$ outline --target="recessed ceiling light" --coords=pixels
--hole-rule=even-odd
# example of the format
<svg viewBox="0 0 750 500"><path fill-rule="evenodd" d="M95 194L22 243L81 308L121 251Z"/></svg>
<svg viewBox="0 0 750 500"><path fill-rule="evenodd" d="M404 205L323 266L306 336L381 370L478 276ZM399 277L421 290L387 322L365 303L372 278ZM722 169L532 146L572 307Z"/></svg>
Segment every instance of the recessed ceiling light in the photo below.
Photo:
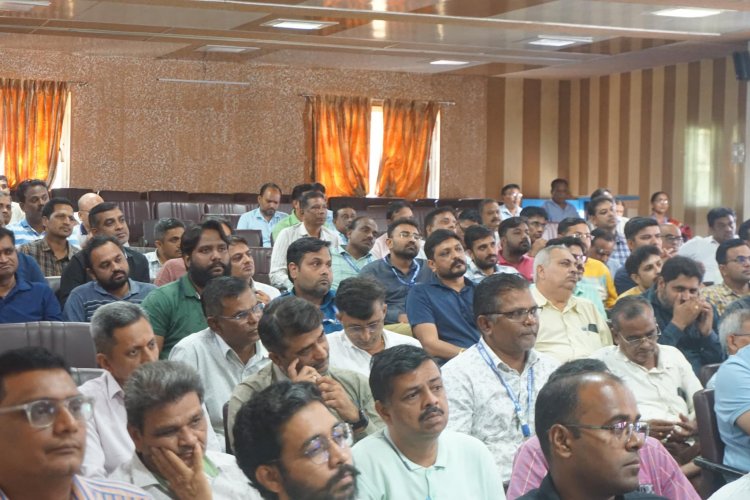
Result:
<svg viewBox="0 0 750 500"><path fill-rule="evenodd" d="M536 38L526 43L532 45L550 47L564 47L576 44L590 43L594 42L592 37L555 36L540 35Z"/></svg>
<svg viewBox="0 0 750 500"><path fill-rule="evenodd" d="M268 26L278 28L302 30L317 30L336 25L338 24L337 22L321 21L298 20L288 19L278 19L261 24L263 26Z"/></svg>
<svg viewBox="0 0 750 500"><path fill-rule="evenodd" d="M431 65L437 65L456 66L465 65L470 63L468 61L450 60L435 60L430 62Z"/></svg>
<svg viewBox="0 0 750 500"><path fill-rule="evenodd" d="M206 45L195 50L198 51L216 53L230 53L237 54L256 50L260 50L256 47L227 46L225 45Z"/></svg>
<svg viewBox="0 0 750 500"><path fill-rule="evenodd" d="M665 9L652 12L653 15L668 17L685 18L699 18L717 15L725 11L724 10L703 8L689 8L677 8Z"/></svg>
<svg viewBox="0 0 750 500"><path fill-rule="evenodd" d="M50 0L4 0L0 2L0 11L28 12L37 7L47 7L51 4Z"/></svg>

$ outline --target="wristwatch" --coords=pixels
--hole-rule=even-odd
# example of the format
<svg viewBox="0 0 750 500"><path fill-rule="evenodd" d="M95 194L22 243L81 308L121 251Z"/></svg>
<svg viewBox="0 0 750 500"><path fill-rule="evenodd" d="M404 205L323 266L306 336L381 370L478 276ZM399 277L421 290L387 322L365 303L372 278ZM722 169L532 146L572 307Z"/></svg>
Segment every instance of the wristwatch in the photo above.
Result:
<svg viewBox="0 0 750 500"><path fill-rule="evenodd" d="M355 422L349 422L355 432L363 429L367 427L369 423L369 419L363 410L359 407L359 420Z"/></svg>

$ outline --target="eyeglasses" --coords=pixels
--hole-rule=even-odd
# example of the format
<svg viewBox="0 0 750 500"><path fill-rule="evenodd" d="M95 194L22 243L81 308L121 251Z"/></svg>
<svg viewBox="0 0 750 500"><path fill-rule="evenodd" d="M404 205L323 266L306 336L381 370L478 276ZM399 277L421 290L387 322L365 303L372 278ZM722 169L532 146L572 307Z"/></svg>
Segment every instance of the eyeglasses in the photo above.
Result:
<svg viewBox="0 0 750 500"><path fill-rule="evenodd" d="M585 233L577 232L572 234L573 237L579 239L584 239L591 240L592 236L590 233Z"/></svg>
<svg viewBox="0 0 750 500"><path fill-rule="evenodd" d="M537 318L539 313L539 306L535 306L527 309L523 308L512 311L506 312L497 312L485 313L482 315L489 316L497 316L495 315L503 316L512 321L516 322L520 322L524 321L530 316Z"/></svg>
<svg viewBox="0 0 750 500"><path fill-rule="evenodd" d="M309 441L303 451L303 455L309 459L315 464L320 465L327 463L330 457L330 450L332 442L340 448L347 449L353 445L353 434L350 425L344 422L342 422L333 426L330 437L318 436Z"/></svg>
<svg viewBox="0 0 750 500"><path fill-rule="evenodd" d="M359 325L344 326L346 332L350 333L354 335L362 335L366 329L369 333L373 333L384 326L385 318L383 318L377 321L369 323L363 326Z"/></svg>
<svg viewBox="0 0 750 500"><path fill-rule="evenodd" d="M421 240L422 238L420 234L419 233L415 233L404 231L398 233L399 238L408 239Z"/></svg>
<svg viewBox="0 0 750 500"><path fill-rule="evenodd" d="M572 254L577 263L585 264L588 258L589 257L585 254Z"/></svg>
<svg viewBox="0 0 750 500"><path fill-rule="evenodd" d="M4 414L19 411L24 411L31 426L39 429L43 429L52 426L60 411L61 407L65 407L66 411L76 419L80 421L86 421L90 419L93 409L93 399L82 395L76 395L63 400L45 399L36 400L25 404L0 408L0 414Z"/></svg>
<svg viewBox="0 0 750 500"><path fill-rule="evenodd" d="M540 222L536 221L529 221L528 224L531 227L538 228L542 228L542 229L546 228L547 224L545 223Z"/></svg>
<svg viewBox="0 0 750 500"><path fill-rule="evenodd" d="M262 315L265 305L262 303L258 303L250 309L241 311L232 316L216 316L219 318L228 320L241 321L246 320L250 314L257 316Z"/></svg>
<svg viewBox="0 0 750 500"><path fill-rule="evenodd" d="M728 259L728 262L734 262L739 264L742 265L749 263L750 263L750 257L743 256L739 256L734 259Z"/></svg>
<svg viewBox="0 0 750 500"><path fill-rule="evenodd" d="M561 424L566 427L596 430L608 430L618 440L622 442L629 442L634 433L640 441L644 441L648 435L649 431L649 423L640 421L632 423L623 421L610 425L606 425L600 426L584 424Z"/></svg>
<svg viewBox="0 0 750 500"><path fill-rule="evenodd" d="M597 248L596 251L597 255L602 256L610 256L612 253L612 251L607 250L599 248Z"/></svg>
<svg viewBox="0 0 750 500"><path fill-rule="evenodd" d="M659 327L657 326L654 332L648 335L642 337L632 338L625 338L620 332L618 334L622 340L626 343L631 346L637 346L642 344L647 341L657 342L662 333Z"/></svg>
<svg viewBox="0 0 750 500"><path fill-rule="evenodd" d="M674 243L678 242L681 243L684 241L682 236L666 235L662 235L662 239L663 239L670 243Z"/></svg>

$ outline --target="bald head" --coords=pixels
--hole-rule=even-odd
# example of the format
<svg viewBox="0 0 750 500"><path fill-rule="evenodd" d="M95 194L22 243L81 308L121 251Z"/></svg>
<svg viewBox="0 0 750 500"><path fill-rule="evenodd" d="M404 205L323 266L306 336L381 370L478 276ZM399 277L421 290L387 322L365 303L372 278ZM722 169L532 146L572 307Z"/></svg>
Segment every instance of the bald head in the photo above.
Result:
<svg viewBox="0 0 750 500"><path fill-rule="evenodd" d="M104 201L97 193L90 192L81 196L78 201L78 215L87 231L90 231L89 218L89 213L92 208Z"/></svg>

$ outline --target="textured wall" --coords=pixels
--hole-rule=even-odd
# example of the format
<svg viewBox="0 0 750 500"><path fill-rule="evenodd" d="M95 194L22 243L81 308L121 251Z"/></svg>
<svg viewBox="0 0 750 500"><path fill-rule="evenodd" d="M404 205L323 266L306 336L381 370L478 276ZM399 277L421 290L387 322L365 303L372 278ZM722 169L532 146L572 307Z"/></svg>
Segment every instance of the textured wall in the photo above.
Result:
<svg viewBox="0 0 750 500"><path fill-rule="evenodd" d="M296 69L228 63L207 63L97 56L79 56L41 51L0 50L0 74L6 77L63 80L87 83L73 87L72 110L71 186L101 189L143 190L176 190L222 192L255 191L264 181L275 180L286 190L302 180L306 158L303 124L304 98L299 95L321 93L454 101L456 105L443 107L441 135L441 195L446 197L483 196L486 159L486 78L470 76L425 76L396 73ZM162 83L156 81L157 77L249 81L250 87ZM466 175L469 169L477 175Z"/></svg>

